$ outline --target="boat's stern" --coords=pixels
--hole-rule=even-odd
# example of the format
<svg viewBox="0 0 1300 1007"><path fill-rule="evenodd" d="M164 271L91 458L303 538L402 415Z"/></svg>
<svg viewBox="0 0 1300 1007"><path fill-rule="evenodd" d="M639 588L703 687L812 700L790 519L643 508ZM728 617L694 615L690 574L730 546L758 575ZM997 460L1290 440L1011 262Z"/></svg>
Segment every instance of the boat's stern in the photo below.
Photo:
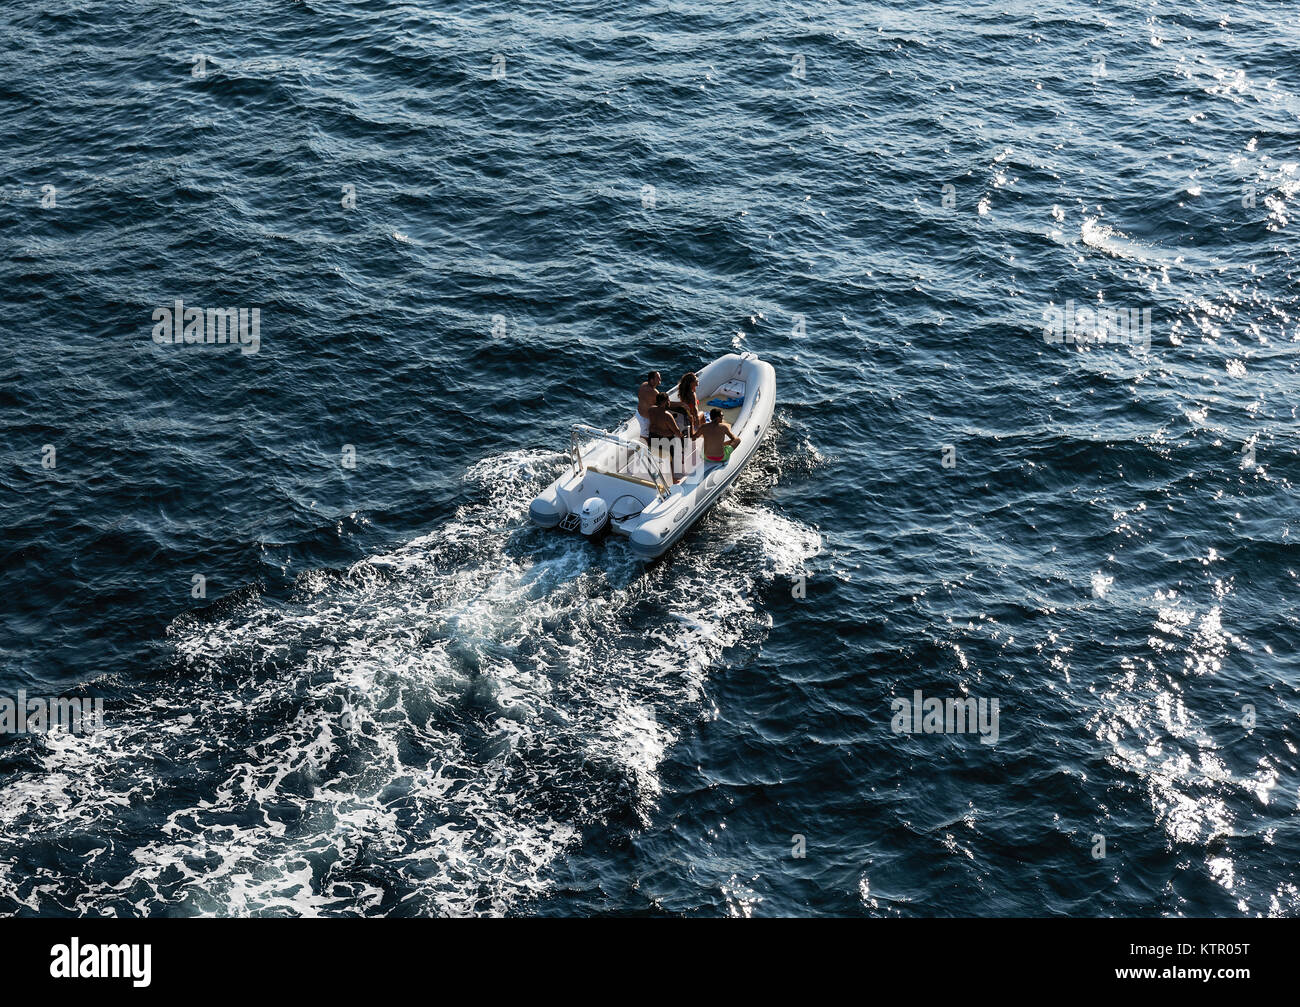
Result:
<svg viewBox="0 0 1300 1007"><path fill-rule="evenodd" d="M570 451L573 463L529 504L530 519L539 526L549 528L581 529L585 526L580 517L585 509L589 512L585 527L603 530L607 524L619 534L629 534L624 526L649 506L669 494L672 482L661 472L657 461L640 441L621 436L625 431L610 433L589 427L575 426ZM590 517L597 510L605 517L597 523Z"/></svg>

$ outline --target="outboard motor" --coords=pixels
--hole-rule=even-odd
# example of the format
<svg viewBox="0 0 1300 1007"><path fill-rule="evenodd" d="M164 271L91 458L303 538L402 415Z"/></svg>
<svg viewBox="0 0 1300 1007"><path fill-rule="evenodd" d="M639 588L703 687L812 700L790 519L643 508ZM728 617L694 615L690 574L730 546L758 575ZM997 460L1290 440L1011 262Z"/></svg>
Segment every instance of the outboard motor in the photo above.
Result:
<svg viewBox="0 0 1300 1007"><path fill-rule="evenodd" d="M599 497L591 497L584 502L581 512L580 530L583 535L589 538L595 538L608 528L608 509L604 500Z"/></svg>

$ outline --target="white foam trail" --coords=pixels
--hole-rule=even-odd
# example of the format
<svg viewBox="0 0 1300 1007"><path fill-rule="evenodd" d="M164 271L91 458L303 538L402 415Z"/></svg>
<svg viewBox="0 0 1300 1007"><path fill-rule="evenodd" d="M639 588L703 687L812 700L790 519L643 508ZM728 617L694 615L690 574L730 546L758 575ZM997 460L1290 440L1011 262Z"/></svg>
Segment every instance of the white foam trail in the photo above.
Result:
<svg viewBox="0 0 1300 1007"><path fill-rule="evenodd" d="M516 451L483 460L466 473L468 504L438 530L340 574L309 573L290 602L253 598L218 616L180 617L168 631L176 662L174 676L147 699L114 713L96 736L41 742L39 773L21 774L0 792L0 850L22 844L25 829L102 835L116 853L112 869L88 863L79 877L53 878L27 904L93 913L143 914L170 905L191 914L502 914L547 891L547 868L590 827L625 818L646 820L659 793L659 765L692 715L708 671L726 647L762 637L765 625L753 595L767 577L796 571L820 549L820 536L787 518L728 499L712 532L697 532L688 563L641 566L620 542L598 550L579 539L525 528L526 504L563 461L555 453ZM140 837L129 812L147 801L166 815L159 833Z"/></svg>

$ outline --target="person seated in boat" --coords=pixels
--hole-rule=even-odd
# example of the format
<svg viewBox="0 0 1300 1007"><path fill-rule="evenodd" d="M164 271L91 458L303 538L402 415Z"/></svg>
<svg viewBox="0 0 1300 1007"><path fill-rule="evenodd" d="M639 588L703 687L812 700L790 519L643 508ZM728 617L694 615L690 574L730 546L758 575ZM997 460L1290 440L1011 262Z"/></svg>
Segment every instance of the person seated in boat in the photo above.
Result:
<svg viewBox="0 0 1300 1007"><path fill-rule="evenodd" d="M650 420L650 414L655 405L658 387L661 381L661 374L657 371L651 371L640 385L638 391L638 403L637 414L640 437L649 444L651 431Z"/></svg>
<svg viewBox="0 0 1300 1007"><path fill-rule="evenodd" d="M724 462L728 460L734 448L740 445L740 439L734 435L729 425L723 421L723 414L721 408L713 407L709 413L709 422L700 427L700 434L703 440L703 452L706 460L712 462Z"/></svg>
<svg viewBox="0 0 1300 1007"><path fill-rule="evenodd" d="M699 412L697 395L698 379L694 372L687 372L681 379L677 387L678 395L678 402L670 405L669 409L683 417L686 424L686 430L693 438L699 436L699 430L702 424L702 418Z"/></svg>
<svg viewBox="0 0 1300 1007"><path fill-rule="evenodd" d="M663 393L657 393L654 404L650 411L649 422L650 434L649 441L651 448L658 456L661 463L667 462L674 484L680 480L679 471L681 467L680 462L684 445L684 436L668 407L670 402L669 397Z"/></svg>

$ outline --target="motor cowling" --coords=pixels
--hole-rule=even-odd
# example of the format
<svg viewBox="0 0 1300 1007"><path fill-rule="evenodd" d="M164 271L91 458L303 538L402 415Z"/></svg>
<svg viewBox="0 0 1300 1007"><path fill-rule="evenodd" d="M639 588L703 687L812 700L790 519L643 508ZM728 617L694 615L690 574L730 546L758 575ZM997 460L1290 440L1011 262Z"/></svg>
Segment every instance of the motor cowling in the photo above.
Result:
<svg viewBox="0 0 1300 1007"><path fill-rule="evenodd" d="M598 497L587 498L583 505L580 514L580 528L582 535L590 537L599 534L605 527L608 521L608 509L604 500Z"/></svg>

